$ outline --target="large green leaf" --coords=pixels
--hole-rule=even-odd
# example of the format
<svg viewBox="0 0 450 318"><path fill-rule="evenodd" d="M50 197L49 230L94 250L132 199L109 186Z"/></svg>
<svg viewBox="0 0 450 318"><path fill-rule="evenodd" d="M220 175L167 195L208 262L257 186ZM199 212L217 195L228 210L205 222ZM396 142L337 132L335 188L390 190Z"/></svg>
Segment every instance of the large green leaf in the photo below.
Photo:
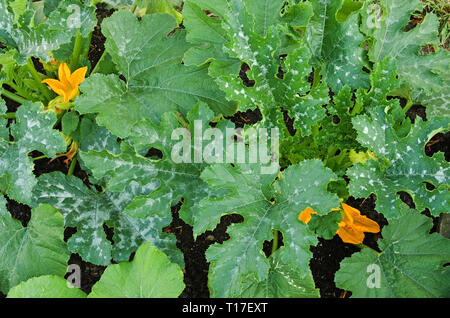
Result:
<svg viewBox="0 0 450 318"><path fill-rule="evenodd" d="M169 234L163 232L162 228L170 224L171 216L157 211L146 219L138 220L128 217L123 212L132 201L135 196L147 194L156 187L153 183L143 186L134 183L125 188L123 192L113 193L106 191L100 193L85 186L79 178L65 176L59 172L53 172L39 177L38 184L33 193L36 202L44 202L52 205L60 210L64 217L66 227L76 227L77 231L68 241L70 252L77 253L86 261L99 265L108 265L113 258L116 262L127 261L140 244L147 241L153 242L157 246L169 254L174 261L184 264L179 251L175 245L175 238ZM106 237L104 224L114 229L113 244Z"/></svg>
<svg viewBox="0 0 450 318"><path fill-rule="evenodd" d="M388 218L398 217L401 213L395 208L400 201L400 197L396 194L401 191L407 191L412 197L417 209L421 211L427 207L433 215L437 216L442 212L448 212L448 207L450 203L448 172L449 168L449 162L445 161L443 153L437 153L432 157L425 155L425 145L437 132L448 131L450 123L448 119L441 117L431 121L424 122L418 117L412 128L405 136L399 135L393 127L393 113L389 113L381 106L370 111L371 117L364 115L353 118L354 127L358 132L358 141L370 150L375 152L376 160L370 160L365 164L358 163L347 171L350 180L349 189L351 194L360 197L368 197L372 192L377 195L376 208ZM426 183L432 184L436 188L433 190L427 190Z"/></svg>
<svg viewBox="0 0 450 318"><path fill-rule="evenodd" d="M7 296L9 298L85 298L87 295L82 291L80 289L68 286L68 282L63 278L59 276L48 275L33 278L21 283L10 290Z"/></svg>
<svg viewBox="0 0 450 318"><path fill-rule="evenodd" d="M177 264L171 263L167 256L150 243L144 243L138 249L134 257L133 261L108 266L101 278L93 287L91 292L88 298L121 298L125 297L130 298L175 298L179 296L185 287L183 280L183 273Z"/></svg>
<svg viewBox="0 0 450 318"><path fill-rule="evenodd" d="M123 141L121 147L122 153L116 155L106 150L98 151L81 152L81 158L96 179L105 178L109 179L105 187L111 192L121 192L132 183L137 183L143 186L153 184L154 191L146 195L141 195L136 198L131 206L125 211L128 215L138 218L145 218L154 214L170 215L171 206L177 204L182 197L184 201L180 211L181 217L188 223L192 223L192 216L200 200L208 195L208 185L200 179L200 175L206 164L203 150L209 141L203 140L202 149L196 149L193 141L196 135L202 137L214 114L204 103L199 103L188 113L189 126L185 127L178 122L177 116L173 113L167 113L163 116L161 125L156 125L148 120L144 120L136 125L131 132L131 138L134 142L134 147ZM188 137L188 157L180 162L172 157L172 153L181 141L172 137L173 133L180 130ZM137 152L154 147L162 152L162 159L147 158ZM195 121L199 121L202 125L202 129L195 131ZM197 163L195 158L197 154L202 155Z"/></svg>
<svg viewBox="0 0 450 318"><path fill-rule="evenodd" d="M31 219L26 227L23 227L19 221L12 218L10 214L6 209L6 200L0 197L0 291L7 294L10 288L33 277L44 275L56 275L63 276L66 272L68 259L70 255L66 244L63 240L64 236L63 217L57 210L48 205L41 205L32 210Z"/></svg>
<svg viewBox="0 0 450 318"><path fill-rule="evenodd" d="M27 155L32 151L36 150L44 153L47 157L52 158L57 154L66 150L66 144L62 135L58 131L53 130L53 126L56 122L56 117L54 113L50 112L44 112L40 105L36 103L27 102L20 107L16 113L16 122L10 125L11 134L14 139L12 142L7 139L0 140L0 179L3 179L6 186L3 190L10 198L22 203L30 204L31 200L31 192L36 183L36 180L33 174L33 160Z"/></svg>
<svg viewBox="0 0 450 318"><path fill-rule="evenodd" d="M36 57L48 62L51 57L50 53L58 51L62 46L66 46L65 55L58 54L58 58L68 58L73 47L71 43L77 32L86 38L96 25L95 7L90 7L77 0L65 0L60 2L49 10L49 15L47 18L37 19L38 11L33 9L21 10L8 1L2 0L0 4L0 39L4 44L17 50L16 58L18 65L24 65L30 56Z"/></svg>
<svg viewBox="0 0 450 318"><path fill-rule="evenodd" d="M311 127L325 117L325 112L321 105L328 103L328 88L323 80L311 89L311 85L307 80L313 68L309 65L310 56L308 48L300 46L298 42L288 48L283 42L286 31L285 24L289 24L289 18L283 19L280 12L282 1L253 1L229 0L211 4L205 1L187 3L187 23L194 27L188 31L188 40L196 44L202 44L187 53L187 60L194 64L212 61L209 72L217 78L216 81L225 93L227 100L239 102L239 110L244 111L258 107L264 118L258 125L267 128L277 127L284 121L279 108L284 107L295 120L295 126L305 135L311 134ZM249 82L245 83L238 77L239 69L234 66L235 61L239 61L239 65L246 64L250 69L246 72ZM218 15L221 20L205 16L202 10L209 10ZM209 28L211 32L201 32L202 27ZM311 15L306 15L303 22L306 24ZM201 57L196 61L192 61L193 56ZM310 8L305 3L304 8ZM296 24L302 24L296 20Z"/></svg>
<svg viewBox="0 0 450 318"><path fill-rule="evenodd" d="M444 267L445 264L450 262L450 241L437 233L429 234L432 224L432 220L415 212L409 212L400 218L392 221L382 231L383 238L378 243L381 253L365 248L361 252L353 254L350 258L346 258L341 262L340 269L336 274L335 279L337 287L352 291L352 297L400 298L405 297L450 297L450 267Z"/></svg>
<svg viewBox="0 0 450 318"><path fill-rule="evenodd" d="M314 14L307 28L306 35L306 42L310 49L317 64L324 63L327 82L336 93L338 91L346 85L352 88L368 88L368 75L363 71L363 67L368 65L367 60L366 53L362 47L364 41L364 37L359 29L359 16L351 13L358 7L346 11L347 6L342 10L344 0L312 0L311 3L314 10ZM337 15L339 13L345 13L347 20ZM338 22L339 18L346 21Z"/></svg>
<svg viewBox="0 0 450 318"><path fill-rule="evenodd" d="M11 8L9 8L6 0L0 0L0 40L6 45L14 48L17 50L18 54L16 58L19 65L24 65L29 56L33 56L38 57L46 61L50 59L49 53L53 50L59 48L60 45L67 42L67 38L63 30L64 29L52 29L46 24L41 24L36 27L31 25L20 25L16 20L15 14Z"/></svg>
<svg viewBox="0 0 450 318"><path fill-rule="evenodd" d="M409 31L405 31L411 16L415 10L422 11L424 4L418 0L384 0L380 2L382 9L382 16L377 23L368 26L366 21L373 21L368 17L364 17L366 33L374 39L369 51L369 57L374 62L381 61L389 56L396 61L401 82L411 89L413 97L423 93L432 98L434 94L444 93L442 87L445 81L444 76L450 72L450 54L446 50L438 48L438 32L439 22L437 17L432 13L427 14L422 22ZM433 44L437 52L424 55L420 53L423 46Z"/></svg>
<svg viewBox="0 0 450 318"><path fill-rule="evenodd" d="M101 126L105 126L114 134L122 138L129 136L131 128L143 118L149 118L156 124L160 124L162 113L175 110L180 112L184 115L199 101L205 101L216 114L232 115L235 110L235 106L224 99L224 95L217 86L208 76L206 67L189 67L182 64L182 56L189 46L185 41L185 31L179 30L169 37L168 35L177 25L176 20L168 14L153 14L143 16L140 22L130 11L119 11L103 21L102 30L107 39L105 45L106 51L112 58L120 74L125 77L125 82L114 74L108 75L95 74L83 82L80 90L84 93L75 101L75 107L81 114L92 113L98 113L97 121Z"/></svg>
<svg viewBox="0 0 450 318"><path fill-rule="evenodd" d="M330 170L324 168L322 163L316 159L288 167L274 184L275 175L261 175L257 167L246 165L238 165L234 167L226 165L213 165L204 170L202 177L214 189L224 189L230 191L223 195L214 195L202 201L197 221L194 225L194 233L200 233L207 229L214 228L221 216L234 213L242 215L244 219L243 224L234 224L228 228L230 239L222 244L215 244L207 250L206 255L210 265L209 286L214 297L251 297L268 293L276 297L316 295L308 264L312 256L309 247L317 243L316 235L297 219L300 212L309 207L323 215L340 204L336 195L327 192L327 184L336 177ZM278 230L282 233L284 246L268 259L262 251L263 243L272 239L272 230ZM271 286L269 291L263 291L273 283L285 285L290 283L291 288L286 290Z"/></svg>

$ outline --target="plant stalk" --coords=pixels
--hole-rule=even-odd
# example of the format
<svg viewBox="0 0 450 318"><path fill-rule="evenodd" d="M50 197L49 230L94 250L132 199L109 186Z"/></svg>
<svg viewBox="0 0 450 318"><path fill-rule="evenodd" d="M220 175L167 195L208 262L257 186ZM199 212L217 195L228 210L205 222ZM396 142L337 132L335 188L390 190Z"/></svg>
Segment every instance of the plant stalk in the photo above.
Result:
<svg viewBox="0 0 450 318"><path fill-rule="evenodd" d="M95 74L98 70L98 68L101 63L106 55L106 49L102 54L101 56L95 65L90 74Z"/></svg>
<svg viewBox="0 0 450 318"><path fill-rule="evenodd" d="M0 115L2 117L6 119L15 119L16 117L16 113L14 112L8 112L2 115Z"/></svg>
<svg viewBox="0 0 450 318"><path fill-rule="evenodd" d="M70 68L72 71L78 66L80 58L82 47L83 42L83 38L79 30L77 30L76 38L74 46L73 54L71 58Z"/></svg>
<svg viewBox="0 0 450 318"><path fill-rule="evenodd" d="M28 101L26 99L15 94L3 88L0 88L0 94L3 95L8 98L20 104L23 104Z"/></svg>
<svg viewBox="0 0 450 318"><path fill-rule="evenodd" d="M272 233L273 231L273 236L272 251L271 255L273 255L278 248L279 243L278 240L279 233L278 230L273 230Z"/></svg>
<svg viewBox="0 0 450 318"><path fill-rule="evenodd" d="M27 65L28 69L41 91L44 96L47 100L50 100L51 98L50 92L48 90L46 86L42 83L42 79L41 77L35 68L32 60L30 56L27 61Z"/></svg>
<svg viewBox="0 0 450 318"><path fill-rule="evenodd" d="M67 175L70 176L72 176L74 172L77 161L77 155L75 155L72 159L71 163L69 167Z"/></svg>
<svg viewBox="0 0 450 318"><path fill-rule="evenodd" d="M12 81L7 83L10 87L14 89L18 95L28 100L33 100L33 97L30 95L23 89L13 82Z"/></svg>

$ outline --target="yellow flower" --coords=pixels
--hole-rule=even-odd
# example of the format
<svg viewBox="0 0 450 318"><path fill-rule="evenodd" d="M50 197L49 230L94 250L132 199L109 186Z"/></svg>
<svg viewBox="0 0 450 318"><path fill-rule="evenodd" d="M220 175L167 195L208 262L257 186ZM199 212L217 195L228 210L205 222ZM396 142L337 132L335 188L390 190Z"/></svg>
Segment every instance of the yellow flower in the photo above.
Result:
<svg viewBox="0 0 450 318"><path fill-rule="evenodd" d="M342 202L343 211L341 214L342 216L341 221L338 225L339 227L336 233L341 238L344 243L359 244L363 242L365 236L364 232L374 233L378 233L380 229L379 225L374 221L360 214L360 211ZM298 218L301 221L306 224L311 220L313 214L318 214L313 209L307 208L301 212ZM340 211L340 208L333 208L332 211Z"/></svg>
<svg viewBox="0 0 450 318"><path fill-rule="evenodd" d="M343 210L341 222L338 224L339 228L336 233L337 233L344 243L359 244L363 243L364 237L364 232L374 233L378 233L380 229L379 225L374 221L360 214L360 211L344 203L342 203Z"/></svg>
<svg viewBox="0 0 450 318"><path fill-rule="evenodd" d="M85 77L87 71L87 67L83 67L78 69L72 73L66 63L60 63L58 70L58 74L59 80L53 79L44 79L42 82L47 84L53 91L59 95L64 97L64 102L68 102L72 99L76 97L78 93L78 87L83 81Z"/></svg>
<svg viewBox="0 0 450 318"><path fill-rule="evenodd" d="M308 208L304 210L300 213L300 214L298 218L301 221L306 224L311 220L312 216L312 214L316 214L318 213L312 210L314 209Z"/></svg>

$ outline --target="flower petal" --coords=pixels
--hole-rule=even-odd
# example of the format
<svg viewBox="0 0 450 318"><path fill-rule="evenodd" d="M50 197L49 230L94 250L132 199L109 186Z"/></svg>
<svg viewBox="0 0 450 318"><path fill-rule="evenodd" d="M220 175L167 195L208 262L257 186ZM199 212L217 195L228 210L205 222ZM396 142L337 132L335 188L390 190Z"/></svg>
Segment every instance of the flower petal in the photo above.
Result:
<svg viewBox="0 0 450 318"><path fill-rule="evenodd" d="M312 214L316 214L318 213L312 210L314 209L308 208L304 210L300 213L300 214L298 218L301 221L306 224L311 220L312 216Z"/></svg>
<svg viewBox="0 0 450 318"><path fill-rule="evenodd" d="M336 233L337 233L344 243L356 244L360 244L363 242L364 238L364 233L353 228L349 226L341 226L343 227L339 227L339 228Z"/></svg>
<svg viewBox="0 0 450 318"><path fill-rule="evenodd" d="M61 63L58 69L58 75L59 79L62 83L64 85L68 88L69 84L69 79L71 75L71 72L67 64L65 63Z"/></svg>
<svg viewBox="0 0 450 318"><path fill-rule="evenodd" d="M347 218L343 217L342 221L348 225L353 227L357 230L362 232L379 233L380 229L379 225L374 221L365 216L360 214L360 211L342 202L343 209Z"/></svg>
<svg viewBox="0 0 450 318"><path fill-rule="evenodd" d="M84 67L77 69L71 76L69 80L69 81L72 86L73 87L77 87L82 83L85 78L86 73L88 68L87 67Z"/></svg>
<svg viewBox="0 0 450 318"><path fill-rule="evenodd" d="M64 94L64 90L66 89L63 84L59 81L55 79L45 79L41 82L47 84L55 93L61 96L65 95Z"/></svg>
<svg viewBox="0 0 450 318"><path fill-rule="evenodd" d="M75 87L71 90L67 91L67 96L68 100L66 101L65 99L65 102L67 102L71 100L77 96L78 92L78 86Z"/></svg>
<svg viewBox="0 0 450 318"><path fill-rule="evenodd" d="M380 232L380 228L377 222L374 221L370 219L365 216L362 216L357 219L355 219L353 226L354 228L363 232L377 233Z"/></svg>

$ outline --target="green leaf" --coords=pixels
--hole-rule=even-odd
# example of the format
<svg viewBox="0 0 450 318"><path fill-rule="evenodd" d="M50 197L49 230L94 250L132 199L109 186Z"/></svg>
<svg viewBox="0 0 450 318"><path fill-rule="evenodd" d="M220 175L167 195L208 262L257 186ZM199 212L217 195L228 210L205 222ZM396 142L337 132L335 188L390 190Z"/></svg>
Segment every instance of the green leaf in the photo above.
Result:
<svg viewBox="0 0 450 318"><path fill-rule="evenodd" d="M84 292L77 288L69 287L69 283L63 278L58 276L48 275L33 278L21 283L10 290L7 296L9 298L84 298L87 296Z"/></svg>
<svg viewBox="0 0 450 318"><path fill-rule="evenodd" d="M423 21L411 30L405 32L405 28L410 21L410 17L415 10L422 11L424 4L418 0L381 0L382 12L382 18L377 18L376 23L370 22L374 20L369 16L364 19L367 34L373 37L373 42L369 50L369 56L372 62L376 62L381 61L389 56L397 62L399 75L401 83L412 89L412 95L416 96L422 93L431 96L440 91L445 82L444 76L450 72L450 54L446 50L438 48L438 32L439 22L437 17L432 13L427 13ZM436 52L425 55L420 54L422 47L430 44L434 45Z"/></svg>
<svg viewBox="0 0 450 318"><path fill-rule="evenodd" d="M68 112L63 115L61 123L62 127L62 132L66 135L70 136L77 128L80 120L78 113L75 111L72 111Z"/></svg>
<svg viewBox="0 0 450 318"><path fill-rule="evenodd" d="M327 82L335 92L347 85L352 88L368 88L368 75L363 71L363 67L368 65L367 60L366 53L362 47L365 38L359 30L359 16L355 14L350 14L348 7L348 1L340 0L311 0L314 11L314 15L306 30L306 42L310 49L316 64L321 67L322 62L326 64L324 68ZM351 8L351 11L356 10L356 8Z"/></svg>
<svg viewBox="0 0 450 318"><path fill-rule="evenodd" d="M84 38L88 37L89 33L92 32L97 24L97 20L95 12L96 8L93 6L88 6L84 5L77 0L63 0L58 2L58 7L47 16L46 24L52 29L64 29L66 33L74 37L78 31Z"/></svg>
<svg viewBox="0 0 450 318"><path fill-rule="evenodd" d="M10 214L6 209L6 202L4 198L0 198L0 244L2 247L0 250L0 291L7 294L11 287L18 285L21 282L33 277L44 275L57 275L62 276L66 273L68 259L70 255L67 249L67 245L63 240L64 236L63 217L57 210L48 205L41 205L31 211L31 219L26 227L23 227L19 221L12 218Z"/></svg>
<svg viewBox="0 0 450 318"><path fill-rule="evenodd" d="M278 251L274 256L269 259L270 267L268 277L264 282L256 282L247 289L242 295L242 297L255 298L319 298L319 290L315 288L315 284L312 276L308 273L303 274L282 261L278 255L279 255Z"/></svg>
<svg viewBox="0 0 450 318"><path fill-rule="evenodd" d="M84 81L80 88L83 93L75 102L75 107L81 114L92 113L97 113L97 123L107 128L114 134L122 138L129 136L131 128L143 118L150 118L155 125L160 123L162 114L168 111L176 110L185 115L199 101L205 101L216 114L232 115L236 108L224 99L223 94L211 80L207 74L207 67L189 67L181 64L182 56L189 46L185 41L185 33L181 30L170 36L166 36L177 26L176 21L172 16L165 14L153 14L143 16L140 22L130 11L119 11L103 21L102 30L107 39L105 44L106 52L110 54L119 71L125 78L125 82L115 75L107 75L95 74ZM98 91L103 92L99 97ZM125 33L122 28L127 28Z"/></svg>
<svg viewBox="0 0 450 318"><path fill-rule="evenodd" d="M183 280L183 274L178 265L171 263L167 256L150 243L144 243L137 250L133 261L108 266L101 278L93 287L89 298L175 298L179 296L185 287Z"/></svg>
<svg viewBox="0 0 450 318"><path fill-rule="evenodd" d="M197 163L192 158L196 151L190 138L195 135L194 120L201 121L203 127L200 131L201 137L206 127L203 126L211 121L213 114L206 104L200 102L189 112L188 117L190 121L188 140L190 154L187 159L180 162L173 161L172 152L176 145L185 141L185 135L180 142L172 138L172 134L177 129L186 132L186 128L178 123L178 119L174 113L166 113L163 117L160 127L148 120L144 120L136 125L131 133L135 148L125 142L121 142L121 154L113 154L106 150L98 151L80 152L81 159L92 172L94 177L99 179L107 177L108 181L106 187L109 191L121 193L130 184L137 183L143 186L153 185L153 192L136 198L133 204L134 209L127 209L126 214L136 218L145 218L155 213L170 216L171 206L177 204L181 198L185 198L180 214L186 222L191 223L192 214L201 199L207 196L207 186L200 178L200 173L205 165L202 155L201 162ZM136 152L154 147L163 153L163 159L147 158ZM198 153L203 154L203 150L199 149Z"/></svg>
<svg viewBox="0 0 450 318"><path fill-rule="evenodd" d="M50 52L59 48L61 44L66 43L70 40L64 30L59 27L55 28L45 23L34 26L29 20L28 24L20 24L16 22L16 17L12 9L9 8L7 0L0 0L0 40L7 46L15 48L17 52L16 60L19 65L25 65L28 57L33 56L46 61L50 60Z"/></svg>
<svg viewBox="0 0 450 318"><path fill-rule="evenodd" d="M399 219L391 220L389 225L383 228L382 233L383 238L378 243L381 254L367 248L341 261L340 270L336 273L335 280L337 287L352 291L352 297L400 298L405 297L450 297L450 268L443 265L450 262L450 241L437 233L429 234L432 227L432 220L415 212L408 212Z"/></svg>
<svg viewBox="0 0 450 318"><path fill-rule="evenodd" d="M169 0L137 0L135 1L137 8L138 12L141 10L146 10L144 11L146 14L159 13L165 13L169 14L173 16L177 19L178 24L182 24L181 23L183 19L182 15L173 7Z"/></svg>
<svg viewBox="0 0 450 318"><path fill-rule="evenodd" d="M317 243L316 236L301 222L297 219L300 212L308 207L312 208L321 215L327 214L331 209L339 205L339 200L335 195L327 192L327 184L336 177L330 170L324 168L322 163L316 159L291 166L282 173L281 178L273 183L276 175L261 175L256 166L242 165L231 166L225 165L213 165L206 168L201 176L214 189L229 190L226 194L218 194L202 200L197 221L194 225L194 234L201 233L206 229L213 229L219 221L221 216L229 214L241 214L245 221L241 224L233 224L228 229L230 239L222 244L214 244L206 252L207 259L210 263L209 286L213 297L249 297L250 290L253 295L261 295L263 286L274 280L284 284L293 279L293 288L286 291L277 290L274 295L281 297L287 293L294 297L299 295L301 290L306 293L314 290L308 264L312 255L309 248ZM273 263L265 256L262 250L264 241L271 241L273 228L282 232L284 244L271 259ZM283 272L287 267L291 269L287 272Z"/></svg>
<svg viewBox="0 0 450 318"><path fill-rule="evenodd" d="M33 161L28 155L29 152L36 150L51 158L58 153L66 152L66 144L62 135L57 131L52 129L56 121L56 117L54 113L50 112L43 112L41 106L37 103L26 102L16 111L16 122L11 124L10 128L14 141L10 143L9 139L0 140L0 176L7 179L7 188L3 189L10 198L22 203L29 204L31 201L31 192L36 183L33 173Z"/></svg>
<svg viewBox="0 0 450 318"><path fill-rule="evenodd" d="M228 56L223 50L223 46L230 40L227 32L222 27L221 20L227 9L226 1L214 1L214 2L202 0L198 1L186 0L183 6L183 10L184 24L187 30L186 40L196 46L189 49L185 54L183 59L186 65L193 65L200 66L210 61L209 74L212 76L217 77L221 75L230 73L237 74L240 68L240 64L239 60ZM203 10L209 10L213 15L207 16Z"/></svg>
<svg viewBox="0 0 450 318"><path fill-rule="evenodd" d="M318 236L328 240L332 239L335 236L338 229L338 223L341 222L341 214L338 212L334 212L323 216L319 215L313 215L307 226Z"/></svg>
<svg viewBox="0 0 450 318"><path fill-rule="evenodd" d="M264 119L257 126L272 128L283 124L280 107L290 111L290 115L296 119L295 125L304 135L311 134L311 127L326 116L322 105L328 102L328 88L323 80L313 90L307 80L313 68L309 65L310 55L308 49L297 44L290 48L285 48L284 43L286 32L291 35L283 26L293 21L289 14L293 8L288 6L288 16L283 20L281 13L282 1L245 1L229 0L212 5L204 1L196 2L188 1L186 22L193 27L188 32L188 41L201 45L187 52L188 60L200 51L202 59L195 61L195 64L211 61L210 74L217 77L216 81L225 93L228 100L238 102L240 112L259 107ZM224 67L225 64L232 65L230 59L240 61L239 65L245 64L250 68L246 73L250 83L245 83L238 78L239 70L232 67ZM202 10L209 10L220 17L220 20L205 16ZM311 9L309 5L303 5L304 10ZM211 32L204 32L201 28L208 28ZM306 15L305 20L309 19L311 15ZM305 22L296 21L297 25ZM286 54L287 58L279 57Z"/></svg>
<svg viewBox="0 0 450 318"><path fill-rule="evenodd" d="M155 213L146 219L138 220L128 217L123 212L132 201L135 196L149 193L156 186L151 183L145 186L140 186L135 183L126 188L120 193L113 193L106 191L100 193L85 186L79 178L66 176L59 172L53 172L39 177L38 184L33 193L36 201L50 204L59 209L63 215L66 227L77 227L77 232L68 239L68 247L72 253L78 253L84 260L97 265L108 265L113 258L116 262L127 261L132 253L144 242L149 241L171 255L171 259L181 264L183 263L179 250L175 246L175 238L167 233L162 232L162 228L170 224L171 216L164 213ZM113 244L108 240L104 228L104 224L114 229Z"/></svg>
<svg viewBox="0 0 450 318"><path fill-rule="evenodd" d="M350 179L349 189L351 194L358 197L368 197L372 192L377 195L376 209L388 219L398 217L400 213L394 208L399 202L398 191L407 191L412 197L417 209L421 211L427 207L433 215L437 216L442 212L447 212L450 201L448 173L449 165L445 160L443 153L437 153L432 157L428 157L425 153L425 145L438 132L448 131L450 123L447 118L438 118L433 121L423 122L420 118L416 118L416 122L406 136L399 136L392 126L392 114L387 114L383 106L371 110L371 117L365 115L354 118L353 123L355 128L358 132L358 141L370 150L375 152L376 160L370 160L363 164L357 164L349 169L347 173ZM433 184L435 190L427 190L425 182Z"/></svg>

